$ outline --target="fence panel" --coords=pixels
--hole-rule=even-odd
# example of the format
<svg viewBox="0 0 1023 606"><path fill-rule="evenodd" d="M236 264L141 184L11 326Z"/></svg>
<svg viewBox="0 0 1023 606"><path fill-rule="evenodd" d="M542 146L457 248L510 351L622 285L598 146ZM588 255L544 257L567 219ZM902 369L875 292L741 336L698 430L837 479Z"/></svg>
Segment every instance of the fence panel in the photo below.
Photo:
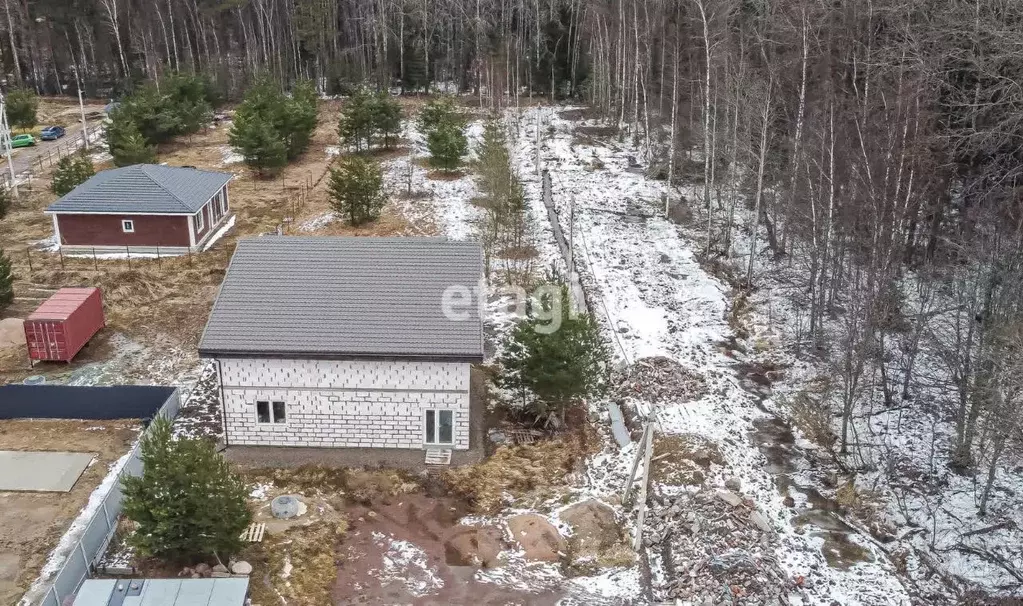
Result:
<svg viewBox="0 0 1023 606"><path fill-rule="evenodd" d="M140 456L140 444L136 444L109 491L86 525L86 529L76 541L63 564L56 574L45 596L35 602L39 606L63 606L65 599L74 594L85 580L91 577L95 564L103 554L113 536L121 510L123 498L121 487L121 479L128 476L135 476L141 473L143 466ZM179 391L175 389L160 409L157 415L170 419L175 419L181 405Z"/></svg>

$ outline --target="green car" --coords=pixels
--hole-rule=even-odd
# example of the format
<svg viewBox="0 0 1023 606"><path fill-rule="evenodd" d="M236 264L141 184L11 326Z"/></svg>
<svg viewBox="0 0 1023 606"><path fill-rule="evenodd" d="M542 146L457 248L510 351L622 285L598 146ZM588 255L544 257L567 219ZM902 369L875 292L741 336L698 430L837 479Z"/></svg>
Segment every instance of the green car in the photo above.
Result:
<svg viewBox="0 0 1023 606"><path fill-rule="evenodd" d="M16 136L11 139L11 144L12 148L18 148L23 147L34 146L36 142L34 137L30 134L21 134Z"/></svg>

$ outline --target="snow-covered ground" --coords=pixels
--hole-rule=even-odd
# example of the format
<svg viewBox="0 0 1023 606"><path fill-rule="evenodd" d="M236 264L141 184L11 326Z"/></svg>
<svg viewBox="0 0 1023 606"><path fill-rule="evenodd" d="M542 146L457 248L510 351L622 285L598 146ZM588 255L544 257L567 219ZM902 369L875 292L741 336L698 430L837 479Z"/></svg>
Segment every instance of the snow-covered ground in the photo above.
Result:
<svg viewBox="0 0 1023 606"><path fill-rule="evenodd" d="M797 516L816 505L796 491L788 506L761 450L750 438L767 415L758 403L762 396L746 391L736 373L734 353L728 356L724 345L733 336L725 318L729 307L727 287L700 267L693 252L700 246L681 234L677 227L658 214L663 185L630 170L630 157L642 158L640 151L626 144L581 144L572 140L576 123L562 119L550 108L528 109L520 122L525 126L513 153L535 215L544 216L534 164L533 129L540 113L543 164L552 174L554 198L566 232L569 200L575 199L575 249L588 293L620 360L629 363L649 356L665 356L706 378L708 394L693 402L663 405L657 412L660 430L666 434L695 434L709 439L720 448L728 475L740 479L743 496L752 500L778 533L774 557L791 579L803 578L803 582L787 596L792 603L827 604L910 604L910 599L887 555L868 538L853 532L847 538L867 555L842 567L830 567L824 552L826 534L816 532L812 524L795 523ZM619 453L603 452L599 462L614 469L626 469L634 453L627 448ZM651 567L656 566L658 554L651 554Z"/></svg>

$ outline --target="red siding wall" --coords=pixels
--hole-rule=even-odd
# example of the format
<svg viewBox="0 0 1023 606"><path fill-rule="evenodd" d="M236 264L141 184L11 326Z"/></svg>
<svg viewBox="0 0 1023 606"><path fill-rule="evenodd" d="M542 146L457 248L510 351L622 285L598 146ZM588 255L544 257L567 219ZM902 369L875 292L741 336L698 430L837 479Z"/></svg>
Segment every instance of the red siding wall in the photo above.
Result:
<svg viewBox="0 0 1023 606"><path fill-rule="evenodd" d="M107 215L57 214L57 221L62 245L94 246L189 246L189 236L188 223L192 217L180 216L140 215ZM127 219L134 221L134 233L123 233L121 221Z"/></svg>

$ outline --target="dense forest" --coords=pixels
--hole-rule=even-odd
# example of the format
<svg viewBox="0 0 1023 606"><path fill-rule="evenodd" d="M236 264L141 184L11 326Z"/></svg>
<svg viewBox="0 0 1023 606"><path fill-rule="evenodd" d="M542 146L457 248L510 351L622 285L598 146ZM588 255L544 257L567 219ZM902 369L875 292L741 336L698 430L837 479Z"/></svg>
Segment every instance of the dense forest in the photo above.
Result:
<svg viewBox="0 0 1023 606"><path fill-rule="evenodd" d="M943 406L928 411L952 424L951 466L971 469L984 462L992 477L1002 453L1023 435L1023 217L1019 201L1023 160L1023 3L1013 0L237 0L4 0L2 59L8 87L25 86L45 94L74 93L79 82L89 96L116 96L134 83L189 71L204 72L234 100L259 76L286 84L310 78L324 94L347 93L360 83L421 93L441 86L478 97L479 104L500 108L526 98L579 99L621 133L643 144L651 174L676 185L697 183L698 199L687 201L707 226L703 254L708 258L741 258L740 283L753 288L766 253L806 267L795 295L803 302L795 346L814 356L830 350L841 426L839 451L848 450L850 421L867 400L891 407L925 393ZM921 348L935 353L925 376L918 376ZM756 233L751 251L736 244L741 234ZM674 188L667 203L678 203L682 190Z"/></svg>

